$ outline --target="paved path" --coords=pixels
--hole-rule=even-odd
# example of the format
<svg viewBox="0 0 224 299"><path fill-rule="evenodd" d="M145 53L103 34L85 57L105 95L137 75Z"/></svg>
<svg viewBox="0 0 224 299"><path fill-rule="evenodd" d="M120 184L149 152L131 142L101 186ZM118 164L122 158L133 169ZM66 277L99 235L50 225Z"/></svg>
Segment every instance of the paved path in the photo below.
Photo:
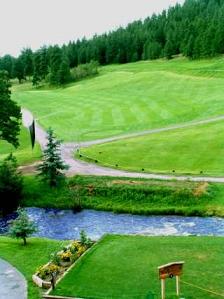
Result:
<svg viewBox="0 0 224 299"><path fill-rule="evenodd" d="M25 279L22 274L15 269L15 268L5 261L1 259L0 260L0 299L26 299L27 297L27 284Z"/></svg>
<svg viewBox="0 0 224 299"><path fill-rule="evenodd" d="M224 177L214 177L192 176L183 176L165 175L145 173L132 172L124 171L96 165L96 164L78 160L74 158L74 151L79 148L119 140L126 138L141 136L148 134L153 134L161 132L168 131L176 129L184 128L192 126L205 124L218 121L224 120L224 115L204 120L196 121L168 127L156 129L148 130L137 133L133 133L102 139L77 143L73 142L67 143L63 143L61 147L61 151L62 157L66 164L70 167L66 175L71 176L77 174L89 175L108 176L126 177L135 178L145 178L167 180L176 180L183 181L187 180L201 182L205 181L210 182L217 182L224 183ZM46 133L36 122L36 140L40 143L42 150L46 145ZM23 117L23 122L24 126L28 127L33 121L33 117L31 113L26 109L22 109Z"/></svg>

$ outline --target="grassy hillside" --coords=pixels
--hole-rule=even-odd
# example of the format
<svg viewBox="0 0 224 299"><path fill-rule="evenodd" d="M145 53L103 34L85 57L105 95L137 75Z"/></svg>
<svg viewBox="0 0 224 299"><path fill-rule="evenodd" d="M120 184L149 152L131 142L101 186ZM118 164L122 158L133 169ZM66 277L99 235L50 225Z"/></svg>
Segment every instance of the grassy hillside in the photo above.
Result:
<svg viewBox="0 0 224 299"><path fill-rule="evenodd" d="M25 277L28 283L28 299L38 299L42 298L42 290L33 284L32 275L36 272L37 268L45 264L50 260L51 254L58 251L66 242L38 238L34 238L28 239L28 243L27 246L23 246L21 241L15 240L5 237L0 237L0 258L4 259L10 263L20 271Z"/></svg>
<svg viewBox="0 0 224 299"><path fill-rule="evenodd" d="M181 296L178 298L195 299L205 299L219 298L224 296L223 288L224 278L222 274L223 270L220 263L224 258L223 248L224 242L224 238L202 237L153 237L131 236L106 236L103 240L96 245L87 255L80 259L78 263L64 279L60 282L52 293L57 295L99 299L104 298L118 299L123 298L135 299L146 298L155 299L160 298L160 283L157 267L166 263L176 261L185 261L183 273L181 280L185 282L192 283L195 287L190 286L181 282ZM175 279L166 279L166 299L177 298L175 295ZM217 295L207 292L212 291L218 293ZM206 291L197 288L197 286L206 289Z"/></svg>
<svg viewBox="0 0 224 299"><path fill-rule="evenodd" d="M40 159L41 155L40 145L36 143L34 148L32 151L30 138L28 130L21 126L21 130L19 138L20 146L16 149L11 145L8 143L4 141L0 141L0 160L4 159L5 158L12 152L15 156L19 165L29 164L30 163Z"/></svg>
<svg viewBox="0 0 224 299"><path fill-rule="evenodd" d="M195 126L187 128L158 133L135 138L124 139L124 140L97 145L82 149L83 158L88 160L85 156L91 157L93 162L96 160L101 164L116 168L127 169L141 172L143 168L145 172L172 173L192 174L207 175L223 175L224 171L224 120L213 123Z"/></svg>
<svg viewBox="0 0 224 299"><path fill-rule="evenodd" d="M164 60L152 61L144 61L130 64L107 66L102 68L98 77L78 82L62 89L34 89L30 86L13 86L13 97L23 106L30 109L43 127L52 126L60 138L66 141L87 140L130 132L134 132L157 127L161 127L193 120L209 118L224 113L223 93L224 89L224 58L220 57L212 60L190 61L180 58L169 61Z"/></svg>

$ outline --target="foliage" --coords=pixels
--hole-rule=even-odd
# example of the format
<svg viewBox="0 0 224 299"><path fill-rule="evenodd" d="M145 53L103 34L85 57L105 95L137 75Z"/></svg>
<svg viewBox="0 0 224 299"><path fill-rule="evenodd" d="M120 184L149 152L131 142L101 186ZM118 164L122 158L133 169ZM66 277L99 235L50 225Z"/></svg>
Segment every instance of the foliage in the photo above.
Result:
<svg viewBox="0 0 224 299"><path fill-rule="evenodd" d="M67 58L60 48L58 46L54 46L49 48L49 67L50 71L47 77L48 80L51 85L62 85L69 82L71 79L69 64L69 62Z"/></svg>
<svg viewBox="0 0 224 299"><path fill-rule="evenodd" d="M94 243L90 243L90 239L88 239L89 241L89 245L88 247L84 245L79 241L73 241L69 244L67 246L63 246L63 250L51 254L51 259L49 263L43 266L38 268L37 273L38 276L43 279L49 280L51 279L53 274L55 274L55 278L58 274L62 273L67 266L70 265L76 260ZM87 236L86 239L87 241Z"/></svg>
<svg viewBox="0 0 224 299"><path fill-rule="evenodd" d="M29 48L24 48L21 53L20 58L22 62L24 69L23 73L25 78L28 76L29 77L31 77L33 73L33 53L31 49Z"/></svg>
<svg viewBox="0 0 224 299"><path fill-rule="evenodd" d="M70 244L70 248L69 246L71 252L74 254L75 253L77 253L81 245L82 244L78 241L74 241Z"/></svg>
<svg viewBox="0 0 224 299"><path fill-rule="evenodd" d="M72 41L62 47L56 46L45 47L46 55L42 52L42 48L33 53L30 49L24 49L18 58L11 57L10 55L6 55L0 59L0 69L7 70L11 77L17 77L20 82L27 76L33 75L33 81L34 85L38 85L41 81L47 77L50 84L59 85L70 79L68 75L69 68L77 67L77 65L89 63L93 60L98 62L102 65L106 64L134 62L144 59L153 59L161 57L166 57L170 59L175 55L182 54L192 59L207 57L212 57L220 54L224 54L224 29L222 25L224 13L224 2L215 0L188 0L182 4L177 4L163 11L159 14L154 14L144 20L138 20L129 24L124 28L121 27L108 33L97 35L89 39L83 38L76 41ZM68 64L62 65L62 57L66 57ZM78 74L83 73L83 70L77 69Z"/></svg>
<svg viewBox="0 0 224 299"><path fill-rule="evenodd" d="M67 262L71 261L72 257L72 253L68 248L66 251L62 251L62 252L58 254L59 258L63 261Z"/></svg>
<svg viewBox="0 0 224 299"><path fill-rule="evenodd" d="M13 78L17 78L19 82L20 85L24 79L25 81L25 72L24 67L25 69L24 63L21 56L19 56L15 61L13 65L13 71L12 69Z"/></svg>
<svg viewBox="0 0 224 299"><path fill-rule="evenodd" d="M33 54L33 62L34 66L33 73L33 78L32 82L34 86L38 86L42 81L44 81L48 73L48 69L49 59L46 47L43 47L37 51Z"/></svg>
<svg viewBox="0 0 224 299"><path fill-rule="evenodd" d="M42 164L38 165L39 174L42 178L48 182L51 187L56 187L63 178L64 180L64 175L62 171L68 169L68 166L64 164L64 163L61 158L60 153L60 141L55 139L56 138L53 131L50 127L47 132L47 138L48 142L45 151L44 149L43 158L44 160Z"/></svg>
<svg viewBox="0 0 224 299"><path fill-rule="evenodd" d="M11 93L10 88L10 84L8 75L6 71L0 71L0 108L1 106L0 113L0 140L5 140L10 143L14 145L16 148L19 144L18 140L18 136L20 129L20 122L21 116L20 107L12 100L10 98Z"/></svg>
<svg viewBox="0 0 224 299"><path fill-rule="evenodd" d="M9 78L12 78L13 76L13 69L16 58L15 58L12 56L7 54L7 55L4 56L0 58L0 70L4 70L8 72Z"/></svg>
<svg viewBox="0 0 224 299"><path fill-rule="evenodd" d="M49 279L50 280L53 274L57 274L56 275L60 272L60 267L57 265L53 263L49 263L49 264L42 266L37 269L37 274L41 279L45 280Z"/></svg>
<svg viewBox="0 0 224 299"><path fill-rule="evenodd" d="M75 81L88 77L93 76L98 74L98 62L94 61L92 61L89 63L79 65L72 70L72 75Z"/></svg>
<svg viewBox="0 0 224 299"><path fill-rule="evenodd" d="M60 257L57 252L55 252L50 255L51 259L51 262L56 265L59 266L60 266L60 261L61 261Z"/></svg>
<svg viewBox="0 0 224 299"><path fill-rule="evenodd" d="M71 81L71 75L70 71L69 64L68 60L66 56L65 55L62 59L59 70L58 71L58 75L57 73L58 79L58 85L63 85Z"/></svg>
<svg viewBox="0 0 224 299"><path fill-rule="evenodd" d="M73 201L70 195L70 187L74 188L79 187L83 209L91 209L108 211L112 211L116 213L126 213L144 215L173 215L196 216L219 216L224 217L224 185L211 183L201 192L196 191L201 187L201 183L172 181L164 181L145 179L133 179L113 177L77 176L66 180L66 184L54 189L32 177L25 176L24 181L24 197L22 201L23 206L33 207L33 206L45 208L73 209Z"/></svg>
<svg viewBox="0 0 224 299"><path fill-rule="evenodd" d="M86 246L87 248L91 246L92 244L92 242L90 238L88 237L87 236L86 232L83 230L81 230L80 235L80 241L81 245Z"/></svg>
<svg viewBox="0 0 224 299"><path fill-rule="evenodd" d="M11 153L6 159L1 162L0 163L0 213L7 214L5 213L11 212L17 208L22 197L23 185L23 180L21 175L17 170L17 163L15 157L13 157Z"/></svg>
<svg viewBox="0 0 224 299"><path fill-rule="evenodd" d="M49 70L48 79L50 84L52 85L56 85L59 83L58 80L58 73L60 66L62 62L62 52L59 46L51 46L49 50Z"/></svg>
<svg viewBox="0 0 224 299"><path fill-rule="evenodd" d="M9 235L13 238L23 239L24 245L28 244L27 243L26 239L30 236L37 231L37 229L35 223L31 220L29 220L29 218L27 214L24 209L19 208L17 211L18 215L18 217L14 220L11 221L9 231Z"/></svg>

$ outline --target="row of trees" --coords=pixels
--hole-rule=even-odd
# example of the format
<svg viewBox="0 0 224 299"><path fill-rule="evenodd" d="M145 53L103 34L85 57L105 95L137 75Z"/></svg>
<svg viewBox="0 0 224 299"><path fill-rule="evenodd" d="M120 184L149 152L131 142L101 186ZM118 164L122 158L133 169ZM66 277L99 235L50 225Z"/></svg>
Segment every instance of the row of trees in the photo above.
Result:
<svg viewBox="0 0 224 299"><path fill-rule="evenodd" d="M37 86L43 82L47 82L51 85L63 85L71 81L79 80L85 77L97 74L98 72L98 62L92 61L88 63L77 66L70 70L71 66L68 57L65 50L56 45L57 46L44 47L33 53L31 49L24 49L19 57L15 58L9 55L5 55L4 57L0 58L0 69L8 72L10 78L17 78L20 83L28 79L32 79L33 85Z"/></svg>
<svg viewBox="0 0 224 299"><path fill-rule="evenodd" d="M88 40L84 38L81 40L74 41L61 47L57 46L43 47L35 52L30 49L24 49L17 59L9 55L0 58L0 69L7 70L11 78L17 78L20 82L28 77L33 76L33 81L34 85L38 85L41 81L46 80L51 84L63 84L71 80L71 75L69 69L79 65L88 63L92 60L97 62L102 65L114 63L121 63L134 62L143 59L153 59L164 57L170 59L175 55L182 53L183 55L193 59L204 57L210 57L224 53L224 0L186 0L182 6L178 4L159 14L147 18L143 21L136 21L130 24L125 28L120 28L107 34L97 35Z"/></svg>

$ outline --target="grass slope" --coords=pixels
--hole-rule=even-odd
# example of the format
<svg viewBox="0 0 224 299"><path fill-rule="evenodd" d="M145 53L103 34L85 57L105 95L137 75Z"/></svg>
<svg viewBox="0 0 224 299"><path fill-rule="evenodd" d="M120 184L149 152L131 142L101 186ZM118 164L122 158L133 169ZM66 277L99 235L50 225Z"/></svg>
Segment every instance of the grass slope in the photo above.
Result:
<svg viewBox="0 0 224 299"><path fill-rule="evenodd" d="M4 259L10 263L22 273L25 277L28 283L28 299L41 299L41 289L35 286L32 280L32 275L36 272L37 268L48 262L50 257L51 253L58 251L65 242L45 239L35 238L28 239L27 246L23 246L21 242L16 240L11 239L6 237L0 237L0 258Z"/></svg>
<svg viewBox="0 0 224 299"><path fill-rule="evenodd" d="M21 205L31 207L33 206L45 208L49 208L72 209L77 202L77 198L80 199L83 208L110 211L118 213L126 213L148 215L155 215L159 214L168 215L191 215L210 216L214 215L224 217L224 184L205 184L189 182L164 181L154 180L134 179L107 177L79 176L69 179L65 185L53 190L45 184L41 183L33 177L27 177L23 178L25 187L23 200Z"/></svg>
<svg viewBox="0 0 224 299"><path fill-rule="evenodd" d="M224 89L224 58L216 58L216 59L196 61L189 61L183 58L171 60L144 61L130 64L107 66L102 68L99 76L70 85L62 89L33 89L27 85L13 87L13 98L21 105L31 110L41 125L45 128L52 126L55 130L58 136L66 141L89 140L124 133L138 131L151 128L160 127L192 120L208 118L224 113L223 93Z"/></svg>
<svg viewBox="0 0 224 299"><path fill-rule="evenodd" d="M220 262L224 260L224 253L222 249L224 245L224 238L202 237L152 237L130 236L106 236L103 240L92 249L87 255L83 257L71 271L57 286L53 294L60 295L99 299L109 298L114 299L127 298L131 299L144 298L160 298L160 284L157 267L172 261L185 261L183 280L216 292L224 296L223 288L224 278L222 274L223 270ZM220 297L186 285L182 283L181 288L182 298L195 298L199 299L220 298ZM168 279L166 283L167 290L166 299L176 298L175 293L175 281ZM149 296L156 293L155 297Z"/></svg>
<svg viewBox="0 0 224 299"><path fill-rule="evenodd" d="M0 160L4 159L5 158L12 152L17 159L18 164L21 165L28 164L40 159L41 155L40 145L36 143L34 148L32 151L31 145L30 138L28 130L21 126L21 130L19 138L20 146L16 149L10 144L4 141L0 141Z"/></svg>
<svg viewBox="0 0 224 299"><path fill-rule="evenodd" d="M147 135L141 137L125 139L124 140L97 145L82 149L81 151L84 156L91 157L93 162L96 160L101 164L116 168L116 163L118 168L141 172L142 168L147 172L172 173L174 169L176 173L187 174L209 175L222 176L224 172L224 121L218 121L218 122L181 129L174 130L165 132Z"/></svg>

